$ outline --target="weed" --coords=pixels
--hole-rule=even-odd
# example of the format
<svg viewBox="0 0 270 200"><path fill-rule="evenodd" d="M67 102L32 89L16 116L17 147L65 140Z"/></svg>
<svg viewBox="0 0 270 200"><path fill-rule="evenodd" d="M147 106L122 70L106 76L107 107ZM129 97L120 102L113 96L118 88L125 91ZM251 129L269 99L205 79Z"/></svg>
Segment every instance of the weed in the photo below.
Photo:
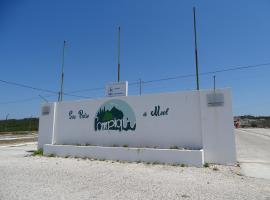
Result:
<svg viewBox="0 0 270 200"><path fill-rule="evenodd" d="M122 146L126 148L129 146L126 144L124 145Z"/></svg>
<svg viewBox="0 0 270 200"><path fill-rule="evenodd" d="M209 163L206 162L206 164L205 162L203 166L206 168L210 167L209 166Z"/></svg>
<svg viewBox="0 0 270 200"><path fill-rule="evenodd" d="M186 165L184 164L179 165L182 167L186 167Z"/></svg>
<svg viewBox="0 0 270 200"><path fill-rule="evenodd" d="M43 155L43 149L41 148L39 149L35 151L34 151L32 155L34 156L38 156L36 155L41 156Z"/></svg>
<svg viewBox="0 0 270 200"><path fill-rule="evenodd" d="M179 147L174 145L175 146L171 146L170 149L179 149Z"/></svg>
<svg viewBox="0 0 270 200"><path fill-rule="evenodd" d="M47 156L49 157L55 157L55 154L52 153Z"/></svg>
<svg viewBox="0 0 270 200"><path fill-rule="evenodd" d="M113 147L119 147L119 145L115 144L113 144Z"/></svg>

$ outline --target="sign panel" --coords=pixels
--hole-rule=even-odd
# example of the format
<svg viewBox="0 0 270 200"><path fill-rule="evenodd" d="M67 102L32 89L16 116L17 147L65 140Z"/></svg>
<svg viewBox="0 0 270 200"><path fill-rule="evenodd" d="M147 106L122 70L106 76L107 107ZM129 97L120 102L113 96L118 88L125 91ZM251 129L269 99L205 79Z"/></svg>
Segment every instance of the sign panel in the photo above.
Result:
<svg viewBox="0 0 270 200"><path fill-rule="evenodd" d="M95 100L88 100L76 102L62 102L57 105L57 113L55 121L56 125L55 130L55 140L56 144L88 144L100 146L121 146L125 145L132 147L172 148L176 146L180 148L202 149L202 144L200 118L200 105L197 91L187 93L177 93L155 94L140 96L114 97L110 99L106 98Z"/></svg>
<svg viewBox="0 0 270 200"><path fill-rule="evenodd" d="M122 82L116 82L107 84L105 88L105 96L108 97L125 96L129 95L128 94L128 82L126 81Z"/></svg>
<svg viewBox="0 0 270 200"><path fill-rule="evenodd" d="M214 93L216 92L208 94L207 95L208 106L210 107L223 106L224 104L224 95L221 93Z"/></svg>
<svg viewBox="0 0 270 200"><path fill-rule="evenodd" d="M235 145L233 127L233 119L230 89L217 89L214 94L212 90L207 90L169 93L155 94L151 94L140 96L126 96L88 100L75 101L71 102L49 103L43 105L39 122L39 130L38 147L42 148L44 144L75 145L84 145L108 147L120 147L180 149L182 148L191 149L203 149L205 162L218 163L226 164L235 162ZM137 149L138 154L145 149Z"/></svg>

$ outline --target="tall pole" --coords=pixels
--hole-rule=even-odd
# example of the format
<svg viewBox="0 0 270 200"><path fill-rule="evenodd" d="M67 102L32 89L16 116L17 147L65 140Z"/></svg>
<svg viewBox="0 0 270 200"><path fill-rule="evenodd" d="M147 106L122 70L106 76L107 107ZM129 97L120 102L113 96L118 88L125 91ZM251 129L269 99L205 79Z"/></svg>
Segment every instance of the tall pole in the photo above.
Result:
<svg viewBox="0 0 270 200"><path fill-rule="evenodd" d="M216 89L216 76L215 75L213 76L214 82L214 93Z"/></svg>
<svg viewBox="0 0 270 200"><path fill-rule="evenodd" d="M120 25L118 28L118 83L120 80Z"/></svg>
<svg viewBox="0 0 270 200"><path fill-rule="evenodd" d="M193 11L194 25L194 31L195 47L195 55L196 71L196 76L197 90L199 90L199 80L198 65L198 59L197 44L197 40L196 25L196 14L195 7L193 7Z"/></svg>
<svg viewBox="0 0 270 200"><path fill-rule="evenodd" d="M63 99L63 90L64 76L64 63L65 53L66 41L64 40L62 55L62 63L61 78L61 85L59 97L58 101L62 101Z"/></svg>
<svg viewBox="0 0 270 200"><path fill-rule="evenodd" d="M140 95L141 97L142 89L142 82L140 77L139 82L139 89Z"/></svg>

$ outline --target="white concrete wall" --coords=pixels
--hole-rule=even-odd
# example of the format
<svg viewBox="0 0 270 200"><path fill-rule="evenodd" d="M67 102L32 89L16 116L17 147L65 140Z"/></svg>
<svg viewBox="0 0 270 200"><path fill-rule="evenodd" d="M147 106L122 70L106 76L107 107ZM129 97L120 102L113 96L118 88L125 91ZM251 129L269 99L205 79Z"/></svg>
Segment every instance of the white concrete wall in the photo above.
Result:
<svg viewBox="0 0 270 200"><path fill-rule="evenodd" d="M121 146L126 145L136 147L150 147L169 148L172 146L176 146L195 149L202 149L202 140L200 122L198 93L196 92L180 93L155 94L140 96L132 96L117 98L123 100L130 105L134 112L136 117L136 131L122 131L120 132L116 130L98 131L94 131L94 118L100 106L105 102L114 98L105 98L98 100L89 100L73 102L67 102L59 103L58 106L57 119L56 117L57 126L55 130L55 143L58 144L86 144L85 143L102 146L110 146L117 145ZM73 110L75 113L82 109L90 116L86 119L69 119L68 111ZM161 116L157 117L150 114L158 104L163 111L169 108L168 115ZM142 115L147 111L147 117Z"/></svg>
<svg viewBox="0 0 270 200"><path fill-rule="evenodd" d="M52 144L53 140L53 136L55 124L54 122L56 113L56 103L45 103L47 104L42 104L41 107L39 121L38 140L38 148L43 148L43 145L46 144ZM45 107L49 107L49 113L47 114L42 114L42 109Z"/></svg>
<svg viewBox="0 0 270 200"><path fill-rule="evenodd" d="M200 92L201 112L202 125L203 145L205 160L205 162L213 163L228 164L233 164L236 162L236 158L235 137L233 129L233 116L232 112L231 91L228 89L224 89L220 90L216 90L217 94L224 94L224 106L208 106L207 99L207 94L213 94L213 90L204 90Z"/></svg>
<svg viewBox="0 0 270 200"><path fill-rule="evenodd" d="M204 149L204 154L205 162L228 164L232 164L236 162L235 145L233 129L233 121L230 89L220 89L215 91L224 95L224 103L217 106L208 106L207 94L213 93L213 90L206 90L171 93L154 94L139 96L134 96L111 98L105 98L99 99L57 103L53 106L54 112L51 112L49 116L40 116L39 139L39 148L46 144L88 144L100 146L112 146L116 145L120 146L127 145L130 147L146 147L169 148L173 146L183 147L191 149ZM120 131L115 130L97 131L94 130L94 124L95 116L98 110L103 103L112 99L119 99L129 104L135 113L136 121L136 131ZM90 117L83 119L69 119L69 111L71 110L75 113L82 109ZM149 114L159 104L162 110L169 108L168 115L156 117ZM142 116L146 111L148 116Z"/></svg>

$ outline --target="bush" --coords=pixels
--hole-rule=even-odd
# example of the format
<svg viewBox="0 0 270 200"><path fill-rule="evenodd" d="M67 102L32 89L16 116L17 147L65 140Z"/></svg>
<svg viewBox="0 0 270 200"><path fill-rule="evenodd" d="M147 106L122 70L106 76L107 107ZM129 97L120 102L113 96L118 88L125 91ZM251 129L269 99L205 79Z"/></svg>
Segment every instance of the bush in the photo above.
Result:
<svg viewBox="0 0 270 200"><path fill-rule="evenodd" d="M175 145L173 146L171 146L170 149L179 149L179 147Z"/></svg>
<svg viewBox="0 0 270 200"><path fill-rule="evenodd" d="M36 155L41 156L43 155L43 149L39 149L33 152L34 157L35 156L38 156Z"/></svg>
<svg viewBox="0 0 270 200"><path fill-rule="evenodd" d="M206 164L205 162L203 166L206 168L210 167L209 166L209 163L206 162Z"/></svg>

